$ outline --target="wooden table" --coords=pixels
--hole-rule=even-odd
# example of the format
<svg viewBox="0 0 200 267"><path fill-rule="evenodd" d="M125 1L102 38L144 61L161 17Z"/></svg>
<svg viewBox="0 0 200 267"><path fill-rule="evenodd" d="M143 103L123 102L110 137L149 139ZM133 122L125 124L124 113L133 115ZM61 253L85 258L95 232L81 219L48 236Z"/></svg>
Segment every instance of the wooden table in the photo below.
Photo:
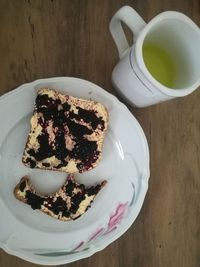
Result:
<svg viewBox="0 0 200 267"><path fill-rule="evenodd" d="M148 139L151 161L151 174L148 192L141 213L130 229L119 239L102 251L89 258L67 265L71 267L108 267L200 267L200 114L200 89L189 96L184 98L142 109L128 107L141 124ZM111 72L118 59L116 49L108 29L109 22L113 14L123 5L130 5L138 11L143 17L147 21L159 13L166 10L178 10L191 17L200 26L200 0L153 0L149 1L141 0L130 1L120 0L73 0L69 1L65 0L26 0L0 0L0 60L1 64L0 79L0 93L2 94L24 83L40 78L58 76L74 76L89 80L99 85L112 93L116 94L111 84ZM30 267L34 265L0 251L0 267Z"/></svg>

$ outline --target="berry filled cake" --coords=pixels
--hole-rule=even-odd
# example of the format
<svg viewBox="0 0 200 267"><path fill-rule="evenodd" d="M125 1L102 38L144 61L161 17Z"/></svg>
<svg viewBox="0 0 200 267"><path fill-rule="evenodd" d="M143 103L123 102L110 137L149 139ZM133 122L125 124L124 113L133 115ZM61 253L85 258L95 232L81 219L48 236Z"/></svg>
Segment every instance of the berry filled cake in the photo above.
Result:
<svg viewBox="0 0 200 267"><path fill-rule="evenodd" d="M28 176L24 176L17 185L14 190L14 194L17 199L31 206L32 209L37 209L59 220L64 221L75 220L86 212L90 206L97 194L101 189L107 182L105 181L98 185L87 188L82 184L77 183L74 179L72 175L69 175L64 185L55 193L51 195L47 196L37 194L30 182Z"/></svg>
<svg viewBox="0 0 200 267"><path fill-rule="evenodd" d="M37 168L51 170L63 171L68 173L83 172L95 168L101 157L104 138L107 129L108 119L108 114L106 109L101 103L62 94L52 89L46 88L41 88L38 92L35 102L34 111L31 120L31 129L27 141L22 160L25 165L31 168Z"/></svg>

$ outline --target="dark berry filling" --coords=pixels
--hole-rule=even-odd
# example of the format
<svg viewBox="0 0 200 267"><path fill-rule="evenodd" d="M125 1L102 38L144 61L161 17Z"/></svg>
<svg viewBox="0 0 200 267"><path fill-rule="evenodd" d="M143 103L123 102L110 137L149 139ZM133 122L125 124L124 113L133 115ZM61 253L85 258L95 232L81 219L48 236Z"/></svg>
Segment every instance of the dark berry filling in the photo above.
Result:
<svg viewBox="0 0 200 267"><path fill-rule="evenodd" d="M67 166L67 162L63 160L61 161L63 162L54 167L57 169L59 169L63 167Z"/></svg>
<svg viewBox="0 0 200 267"><path fill-rule="evenodd" d="M26 190L26 194L27 204L29 204L30 205L32 209L41 209L41 205L43 204L45 199L35 194L28 190L27 192Z"/></svg>
<svg viewBox="0 0 200 267"><path fill-rule="evenodd" d="M68 209L65 201L59 196L54 203L53 201L51 205L52 206L47 206L49 210L50 210L56 215L60 214L58 213L60 212L67 211Z"/></svg>
<svg viewBox="0 0 200 267"><path fill-rule="evenodd" d="M100 191L101 187L101 185L96 185L96 186L88 188L87 188L86 192L88 196L95 195Z"/></svg>
<svg viewBox="0 0 200 267"><path fill-rule="evenodd" d="M20 184L19 188L21 192L23 192L26 186L26 182L24 181Z"/></svg>
<svg viewBox="0 0 200 267"><path fill-rule="evenodd" d="M73 196L72 195L71 201L72 201L74 205L79 206L80 203L84 200L85 200L85 195L83 195L80 191L79 193Z"/></svg>
<svg viewBox="0 0 200 267"><path fill-rule="evenodd" d="M31 168L35 168L36 164L36 162L30 158L28 158L27 157L26 162L30 167Z"/></svg>
<svg viewBox="0 0 200 267"><path fill-rule="evenodd" d="M62 104L64 112L65 111L69 111L71 106L66 102L67 103Z"/></svg>
<svg viewBox="0 0 200 267"><path fill-rule="evenodd" d="M71 213L74 214L77 212L78 208L78 206L77 206L72 203L70 210Z"/></svg>
<svg viewBox="0 0 200 267"><path fill-rule="evenodd" d="M35 106L35 111L40 113L43 115L39 118L39 122L43 128L42 134L37 137L40 146L38 150L31 149L27 151L30 156L34 157L36 161L40 161L50 157L54 156L62 162L55 168L59 168L67 165L69 158L72 158L82 162L78 164L78 168L80 172L92 168L92 164L97 160L99 155L99 151L97 151L97 144L95 141L91 141L87 140L85 135L91 135L96 128L100 125L101 129L103 130L105 126L102 117L98 117L94 111L90 110L85 110L77 106L78 111L78 115L71 111L69 111L71 106L67 103L62 104L59 99L54 99L50 97L46 94L42 95L38 95L36 99ZM55 139L52 143L46 129L49 120L53 122L54 131ZM68 134L68 128L70 133L70 137L75 143L74 147L70 152L66 147L65 138ZM87 123L89 123L93 130L90 129L84 125L78 124L82 120ZM30 167L34 168L36 164L33 160L29 159L29 163ZM50 167L50 165L46 165L44 162L43 166Z"/></svg>
<svg viewBox="0 0 200 267"><path fill-rule="evenodd" d="M62 103L61 102L59 99L53 99L47 95L43 94L45 95L38 95L36 99L36 108L37 112L41 112L43 114L44 120L56 119L58 111L58 105Z"/></svg>
<svg viewBox="0 0 200 267"><path fill-rule="evenodd" d="M66 148L65 141L65 135L63 131L58 131L58 132L55 138L55 148L56 146L55 153L54 151L56 157L60 160L62 160L66 158L69 154L69 152Z"/></svg>
<svg viewBox="0 0 200 267"><path fill-rule="evenodd" d="M100 125L103 127L102 129L104 129L105 125L104 127L104 120L103 122L102 117L97 117L96 113L94 111L90 110L86 110L79 107L78 106L79 113L78 113L80 117L84 118L83 119L86 123L90 123L92 127L95 130L99 124Z"/></svg>
<svg viewBox="0 0 200 267"><path fill-rule="evenodd" d="M95 151L93 152L95 153L88 158L84 158L86 159L81 162L77 164L77 167L80 173L88 170L92 168L93 164L95 163L98 158L98 156L100 153L99 151Z"/></svg>
<svg viewBox="0 0 200 267"><path fill-rule="evenodd" d="M60 196L58 196L55 201L53 196L46 197L42 197L33 192L29 190L26 191L26 196L27 204L29 204L30 205L32 209L41 209L42 205L46 207L47 209L51 211L56 215L63 217L71 217L72 214L76 214L80 206L80 204L84 199L85 201L85 195L87 194L88 196L95 195L98 193L101 188L101 185L99 185L92 187L86 189L84 185L82 184L78 185L72 180L68 179L67 184L62 187L62 190L65 195L70 197L71 206L68 208L66 200L65 200ZM23 191L26 185L25 181L24 181L19 185L20 191ZM81 190L76 193L74 191L75 188ZM89 207L89 204L86 208L86 211Z"/></svg>
<svg viewBox="0 0 200 267"><path fill-rule="evenodd" d="M49 166L50 168L50 164L48 163L42 163L43 166L48 168Z"/></svg>
<svg viewBox="0 0 200 267"><path fill-rule="evenodd" d="M79 139L84 137L84 135L89 135L93 133L94 132L86 127L87 126L81 125L69 119L67 121L67 125L69 129L69 130L75 139Z"/></svg>
<svg viewBox="0 0 200 267"><path fill-rule="evenodd" d="M71 156L76 159L80 159L82 162L86 161L92 156L94 156L95 152L97 149L97 143L93 141L89 141L85 139L81 139L83 140L78 141L75 146L71 153Z"/></svg>
<svg viewBox="0 0 200 267"><path fill-rule="evenodd" d="M66 195L71 196L73 191L76 186L71 180L68 180L68 183L65 189L65 191Z"/></svg>

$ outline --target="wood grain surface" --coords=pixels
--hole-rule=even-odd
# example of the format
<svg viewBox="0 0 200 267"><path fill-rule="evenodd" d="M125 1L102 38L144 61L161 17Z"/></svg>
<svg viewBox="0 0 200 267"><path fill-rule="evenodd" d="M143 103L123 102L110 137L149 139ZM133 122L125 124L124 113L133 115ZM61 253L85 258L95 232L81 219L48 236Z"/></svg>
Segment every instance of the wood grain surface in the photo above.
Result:
<svg viewBox="0 0 200 267"><path fill-rule="evenodd" d="M119 239L100 252L86 259L67 265L69 267L182 267L200 267L200 90L196 90L193 94L183 98L142 109L129 108L141 124L148 139L151 161L151 174L148 192L142 209L138 218L128 231ZM59 76L72 76L90 80L116 95L111 83L111 72L118 59L117 51L108 29L109 22L113 14L123 5L129 5L136 9L147 22L161 11L175 10L185 13L200 26L200 0L136 0L132 1L118 0L42 0L9 0L0 0L0 94L7 92L26 82L41 78ZM8 254L0 250L0 267L31 267L35 265Z"/></svg>

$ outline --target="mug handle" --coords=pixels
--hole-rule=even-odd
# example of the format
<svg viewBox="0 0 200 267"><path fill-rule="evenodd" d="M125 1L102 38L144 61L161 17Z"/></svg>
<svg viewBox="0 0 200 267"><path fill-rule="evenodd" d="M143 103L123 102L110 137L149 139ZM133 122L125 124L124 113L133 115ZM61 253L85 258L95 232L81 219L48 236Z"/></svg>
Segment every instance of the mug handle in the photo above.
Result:
<svg viewBox="0 0 200 267"><path fill-rule="evenodd" d="M134 41L132 42L135 42L137 35L146 24L145 22L139 14L133 9L129 6L123 6L115 13L110 22L109 26L111 34L117 47L120 59L121 59L129 48L129 45L122 27L121 22L121 21L124 22L133 33L134 35Z"/></svg>

